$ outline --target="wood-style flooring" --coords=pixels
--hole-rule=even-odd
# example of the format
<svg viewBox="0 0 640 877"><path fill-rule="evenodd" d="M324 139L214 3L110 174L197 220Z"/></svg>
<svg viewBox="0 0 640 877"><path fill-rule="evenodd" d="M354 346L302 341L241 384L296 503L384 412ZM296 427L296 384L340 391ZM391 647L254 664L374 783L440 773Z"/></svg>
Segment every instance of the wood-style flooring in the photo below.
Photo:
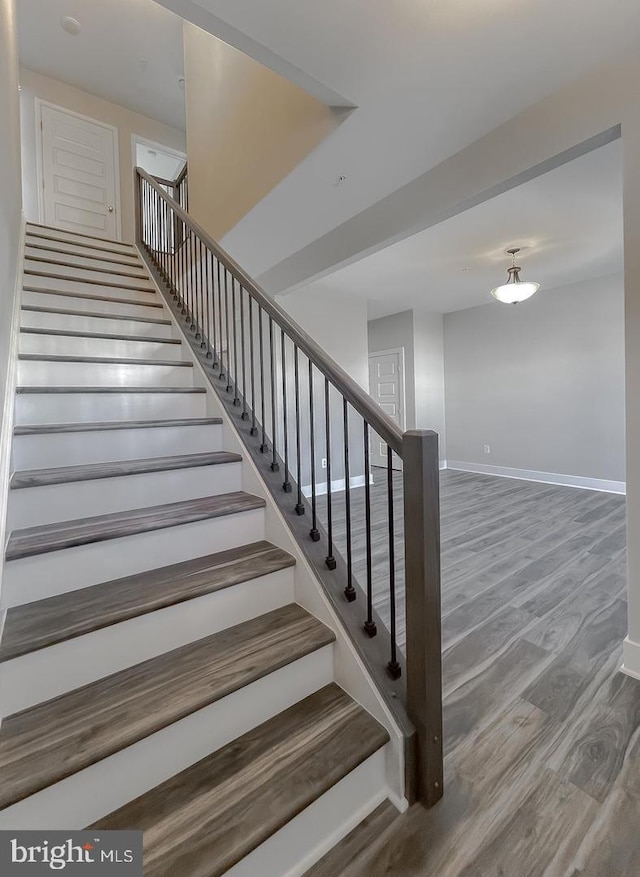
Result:
<svg viewBox="0 0 640 877"><path fill-rule="evenodd" d="M353 837L344 849L341 877L639 877L640 866L640 683L619 673L622 641L626 633L625 497L570 488L444 470L441 476L444 718L446 787L444 799L430 811L415 805L369 843L365 854ZM385 491L378 476L373 491L378 557L386 555ZM387 571L381 561L375 570L376 606L382 615L386 605ZM397 475L396 542L401 551L401 475ZM365 491L352 491L355 533ZM358 576L362 582L363 553L356 542ZM404 610L399 615L399 639L404 637ZM313 875L329 874L319 865Z"/></svg>

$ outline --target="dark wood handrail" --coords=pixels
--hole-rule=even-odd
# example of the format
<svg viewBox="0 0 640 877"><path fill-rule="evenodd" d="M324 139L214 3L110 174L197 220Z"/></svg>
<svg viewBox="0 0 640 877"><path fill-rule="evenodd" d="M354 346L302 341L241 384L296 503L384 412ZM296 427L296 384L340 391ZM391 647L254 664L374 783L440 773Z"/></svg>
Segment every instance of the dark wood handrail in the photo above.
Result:
<svg viewBox="0 0 640 877"><path fill-rule="evenodd" d="M288 336L295 345L312 361L315 366L372 427L389 447L401 458L403 453L402 431L393 419L383 411L367 392L362 388L270 297L211 237L182 207L157 184L155 178L137 166L136 173L143 179L165 200L171 202L172 211L207 247L263 309Z"/></svg>

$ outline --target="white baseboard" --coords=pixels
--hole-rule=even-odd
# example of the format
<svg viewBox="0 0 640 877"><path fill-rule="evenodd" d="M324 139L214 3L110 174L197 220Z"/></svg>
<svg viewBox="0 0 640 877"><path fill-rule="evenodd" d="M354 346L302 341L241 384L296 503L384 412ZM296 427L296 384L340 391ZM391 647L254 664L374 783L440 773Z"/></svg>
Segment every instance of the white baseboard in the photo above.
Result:
<svg viewBox="0 0 640 877"><path fill-rule="evenodd" d="M7 521L9 482L11 470L11 457L15 407L14 403L18 361L17 357L20 325L20 310L24 262L25 220L23 214L19 240L19 253L11 315L11 324L9 348L7 352L8 362L2 422L0 433L0 545L5 546L7 538ZM4 566L4 549L0 554L0 584L3 578Z"/></svg>
<svg viewBox="0 0 640 877"><path fill-rule="evenodd" d="M636 643L627 636L624 641L623 646L623 662L620 668L621 672L633 678L640 680L640 643Z"/></svg>
<svg viewBox="0 0 640 877"><path fill-rule="evenodd" d="M331 492L342 492L345 490L346 480L343 478L331 480ZM352 489L365 486L365 475L355 476L350 478L349 482ZM327 491L327 486L326 481L319 481L316 485L316 496L326 495ZM311 497L311 484L302 486L302 493L307 498ZM370 476L370 484L374 483L373 476Z"/></svg>
<svg viewBox="0 0 640 877"><path fill-rule="evenodd" d="M442 460L440 460L439 467L440 470L444 470L448 468L449 468L448 464L446 459Z"/></svg>
<svg viewBox="0 0 640 877"><path fill-rule="evenodd" d="M469 463L457 461L447 461L443 468L496 476L579 488L625 495L626 491L626 482L616 481L579 476L495 466L477 463Z"/></svg>

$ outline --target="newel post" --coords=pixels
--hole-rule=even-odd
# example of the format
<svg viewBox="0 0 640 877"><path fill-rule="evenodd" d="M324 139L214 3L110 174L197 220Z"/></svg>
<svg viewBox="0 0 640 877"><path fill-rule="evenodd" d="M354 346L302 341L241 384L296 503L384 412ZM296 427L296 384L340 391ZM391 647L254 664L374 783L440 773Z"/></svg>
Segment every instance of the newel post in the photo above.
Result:
<svg viewBox="0 0 640 877"><path fill-rule="evenodd" d="M134 168L134 205L135 227L135 241L138 246L143 246L142 214L142 179L139 175L136 168Z"/></svg>
<svg viewBox="0 0 640 877"><path fill-rule="evenodd" d="M403 434L406 624L406 677L408 714L416 729L416 793L418 800L428 806L435 804L443 795L442 690L440 561L439 472L438 436L434 431L412 430Z"/></svg>

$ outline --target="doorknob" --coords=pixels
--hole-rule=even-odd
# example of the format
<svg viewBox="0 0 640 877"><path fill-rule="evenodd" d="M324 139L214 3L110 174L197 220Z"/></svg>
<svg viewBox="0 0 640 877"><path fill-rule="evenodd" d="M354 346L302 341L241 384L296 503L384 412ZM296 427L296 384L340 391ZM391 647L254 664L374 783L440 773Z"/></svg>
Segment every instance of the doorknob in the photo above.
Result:
<svg viewBox="0 0 640 877"><path fill-rule="evenodd" d="M113 206L108 206L108 211L109 213L113 213L113 208L114 210Z"/></svg>

